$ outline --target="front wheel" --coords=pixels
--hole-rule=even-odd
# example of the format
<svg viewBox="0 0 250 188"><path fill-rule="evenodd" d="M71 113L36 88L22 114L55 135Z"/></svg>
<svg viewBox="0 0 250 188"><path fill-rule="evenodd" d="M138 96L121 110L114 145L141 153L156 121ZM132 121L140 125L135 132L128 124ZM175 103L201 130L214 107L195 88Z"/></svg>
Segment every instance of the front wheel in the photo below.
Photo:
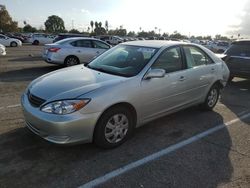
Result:
<svg viewBox="0 0 250 188"><path fill-rule="evenodd" d="M218 86L216 85L215 85L211 87L209 91L203 104L202 105L202 109L207 110L212 110L215 106L219 98L220 94L220 90Z"/></svg>
<svg viewBox="0 0 250 188"><path fill-rule="evenodd" d="M10 46L13 47L17 47L18 46L17 42L11 42Z"/></svg>
<svg viewBox="0 0 250 188"><path fill-rule="evenodd" d="M116 147L120 145L126 141L132 133L134 128L134 124L133 117L130 111L123 107L116 107L109 110L102 115L97 124L95 129L94 136L94 143L99 147L107 149Z"/></svg>

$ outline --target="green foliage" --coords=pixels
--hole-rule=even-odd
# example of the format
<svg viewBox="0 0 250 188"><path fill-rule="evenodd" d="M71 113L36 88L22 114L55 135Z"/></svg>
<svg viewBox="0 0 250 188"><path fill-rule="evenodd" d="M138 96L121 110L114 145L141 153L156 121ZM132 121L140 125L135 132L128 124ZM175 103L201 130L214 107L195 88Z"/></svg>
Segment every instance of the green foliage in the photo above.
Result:
<svg viewBox="0 0 250 188"><path fill-rule="evenodd" d="M77 29L73 29L68 32L71 33L80 34L80 30L79 32Z"/></svg>
<svg viewBox="0 0 250 188"><path fill-rule="evenodd" d="M46 29L46 31L47 31L51 33L53 33L64 32L65 30L65 28L63 19L58 16L54 15L51 16L50 15L44 24Z"/></svg>
<svg viewBox="0 0 250 188"><path fill-rule="evenodd" d="M115 30L109 30L108 33L110 35L126 36L127 34L127 30L122 28L118 29L118 28Z"/></svg>
<svg viewBox="0 0 250 188"><path fill-rule="evenodd" d="M36 28L31 26L31 25L28 24L23 27L23 32L31 32L32 33L37 32L37 29Z"/></svg>
<svg viewBox="0 0 250 188"><path fill-rule="evenodd" d="M5 32L14 32L18 31L18 23L14 21L13 21L6 8L4 5L0 5L0 31Z"/></svg>

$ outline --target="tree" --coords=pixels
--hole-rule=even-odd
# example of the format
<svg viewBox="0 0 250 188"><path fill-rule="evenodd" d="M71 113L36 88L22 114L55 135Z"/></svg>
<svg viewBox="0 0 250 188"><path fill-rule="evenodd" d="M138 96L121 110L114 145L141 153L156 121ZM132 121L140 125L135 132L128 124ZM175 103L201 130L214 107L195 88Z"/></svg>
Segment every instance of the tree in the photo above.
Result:
<svg viewBox="0 0 250 188"><path fill-rule="evenodd" d="M63 19L58 16L54 15L51 16L50 15L44 24L46 29L46 31L53 33L64 32L65 30L64 22Z"/></svg>
<svg viewBox="0 0 250 188"><path fill-rule="evenodd" d="M31 26L32 25L26 24L23 28L23 32L32 32L32 33L37 31L37 29L36 28Z"/></svg>
<svg viewBox="0 0 250 188"><path fill-rule="evenodd" d="M107 33L108 32L109 24L108 26L108 21L106 19L105 24L105 28Z"/></svg>
<svg viewBox="0 0 250 188"><path fill-rule="evenodd" d="M126 35L130 37L135 37L136 35L134 31L131 31Z"/></svg>
<svg viewBox="0 0 250 188"><path fill-rule="evenodd" d="M94 25L95 23L95 28L98 28L99 26L98 22L96 20L95 22Z"/></svg>
<svg viewBox="0 0 250 188"><path fill-rule="evenodd" d="M93 30L94 24L93 20L92 22L91 20L90 25L92 29L92 33L94 29Z"/></svg>
<svg viewBox="0 0 250 188"><path fill-rule="evenodd" d="M18 23L14 21L13 21L6 8L4 5L0 5L0 31L5 32L13 32L18 31Z"/></svg>
<svg viewBox="0 0 250 188"><path fill-rule="evenodd" d="M76 29L72 29L68 32L70 33L81 34L79 33L81 32Z"/></svg>

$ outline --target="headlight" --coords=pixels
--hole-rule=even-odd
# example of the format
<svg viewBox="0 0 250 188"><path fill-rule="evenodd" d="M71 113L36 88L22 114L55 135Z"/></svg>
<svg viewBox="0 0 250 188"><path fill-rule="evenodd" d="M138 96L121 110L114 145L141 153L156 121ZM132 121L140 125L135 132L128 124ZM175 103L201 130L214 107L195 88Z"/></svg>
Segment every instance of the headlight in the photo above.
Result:
<svg viewBox="0 0 250 188"><path fill-rule="evenodd" d="M91 99L83 99L81 100L67 100L55 101L48 104L47 104L41 108L41 111L48 113L57 114L62 115L72 113L79 110L85 106L90 100Z"/></svg>

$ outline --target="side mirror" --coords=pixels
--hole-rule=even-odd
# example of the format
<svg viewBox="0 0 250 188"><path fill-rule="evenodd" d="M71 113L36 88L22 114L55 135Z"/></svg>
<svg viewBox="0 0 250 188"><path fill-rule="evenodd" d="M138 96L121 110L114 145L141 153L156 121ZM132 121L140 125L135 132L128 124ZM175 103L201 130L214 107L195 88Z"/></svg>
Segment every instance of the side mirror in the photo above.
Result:
<svg viewBox="0 0 250 188"><path fill-rule="evenodd" d="M161 78L165 76L166 72L164 69L150 69L146 74L144 78L146 81L146 79L157 78Z"/></svg>

